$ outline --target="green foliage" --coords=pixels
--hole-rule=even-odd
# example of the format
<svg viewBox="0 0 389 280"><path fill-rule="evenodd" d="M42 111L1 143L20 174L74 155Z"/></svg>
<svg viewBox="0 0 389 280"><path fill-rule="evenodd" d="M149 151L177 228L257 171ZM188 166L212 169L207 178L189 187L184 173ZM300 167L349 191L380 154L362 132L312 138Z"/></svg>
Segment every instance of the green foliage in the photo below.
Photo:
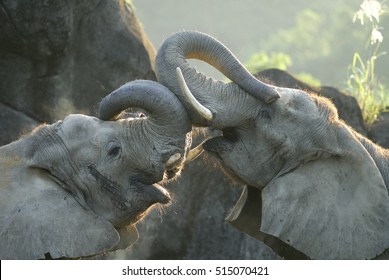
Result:
<svg viewBox="0 0 389 280"><path fill-rule="evenodd" d="M292 65L292 61L289 55L281 52L271 52L270 54L264 51L257 53L253 54L245 64L245 67L252 73L257 73L264 70L272 68L277 68L283 70L287 70L288 67Z"/></svg>
<svg viewBox="0 0 389 280"><path fill-rule="evenodd" d="M351 74L347 83L350 94L356 97L361 108L364 120L368 125L374 122L380 112L384 111L388 104L387 101L386 94L387 90L384 85L374 78L374 68L376 57L370 57L365 63L357 52L355 55L351 67L350 65Z"/></svg>
<svg viewBox="0 0 389 280"><path fill-rule="evenodd" d="M354 52L358 52L362 58L369 57L369 50L365 49L366 39L370 37L371 31L366 23L362 26L352 23L353 16L363 0L312 1L300 0L287 1L247 0L240 2L233 0L189 0L185 1L173 0L166 0L156 8L156 0L131 0L137 7L137 14L145 25L145 30L157 49L167 36L180 30L197 30L210 34L217 38L233 51L235 55L243 61L247 61L252 54L261 51L266 51L269 57L273 53L283 53L289 56L293 63L287 67L288 71L294 74L302 72L311 73L314 77L318 77L323 84L340 87L345 85L346 80L345 76L353 59ZM389 86L389 55L379 57L375 64L375 77ZM389 50L389 17L380 16L380 24L383 28L378 30L385 39L380 46L380 50ZM211 75L217 78L222 78L219 72L214 70ZM384 0L388 6L389 0ZM193 15L188 17L188 11Z"/></svg>
<svg viewBox="0 0 389 280"><path fill-rule="evenodd" d="M347 84L350 94L356 97L361 108L364 120L368 125L374 122L380 112L384 111L388 105L387 88L376 78L375 71L376 62L378 58L385 54L385 53L378 51L383 40L383 37L380 31L379 22L380 17L387 9L379 1L373 0L364 0L360 7L360 10L354 15L354 21L358 19L361 23L361 25L365 25L365 16L370 29L370 33L367 45L369 52L368 57L364 60L361 55L357 52L354 53L352 64L349 66L350 73Z"/></svg>
<svg viewBox="0 0 389 280"><path fill-rule="evenodd" d="M245 64L245 66L250 72L254 74L270 68L275 68L286 71L293 64L291 58L288 54L281 52L269 52L264 51L257 53L253 54ZM295 74L296 78L297 78L306 83L313 86L320 86L320 81L312 75L308 73L303 72Z"/></svg>
<svg viewBox="0 0 389 280"><path fill-rule="evenodd" d="M311 86L316 87L320 87L321 85L321 81L313 76L312 74L304 72L302 72L295 75L294 76L298 79L306 83Z"/></svg>
<svg viewBox="0 0 389 280"><path fill-rule="evenodd" d="M311 2L306 4L306 8L296 13L294 17L294 23L289 25L285 29L280 29L272 34L262 42L261 49L287 53L291 57L293 64L289 70L294 73L303 72L311 73L313 76L318 77L327 84L342 84L344 80L344 73L346 73L352 56L349 49L354 50L356 46L365 42L366 34L367 30L362 30L353 25L352 21L354 6L358 4L350 3L359 1L337 1L337 5L333 4L332 8L324 6L330 2ZM361 49L363 52L363 44Z"/></svg>
<svg viewBox="0 0 389 280"><path fill-rule="evenodd" d="M305 58L303 60L313 60L320 56L328 56L330 51L330 43L327 39L327 33L321 31L325 28L323 28L326 24L323 17L316 12L310 9L305 9L296 14L295 23L291 28L280 30L272 36L269 39L266 45L271 48L278 48L281 46L283 49L288 50L287 53L293 53L293 59Z"/></svg>

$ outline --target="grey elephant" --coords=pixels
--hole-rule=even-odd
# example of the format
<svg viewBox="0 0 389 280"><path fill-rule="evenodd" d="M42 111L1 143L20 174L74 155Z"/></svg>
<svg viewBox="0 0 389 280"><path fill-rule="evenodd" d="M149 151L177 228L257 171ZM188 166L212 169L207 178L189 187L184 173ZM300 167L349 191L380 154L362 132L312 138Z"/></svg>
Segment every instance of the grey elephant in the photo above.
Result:
<svg viewBox="0 0 389 280"><path fill-rule="evenodd" d="M190 159L191 124L183 106L170 90L155 82L139 80L125 84L102 100L99 109L99 118L79 114L67 116L64 120L50 125L44 125L19 140L0 148L0 259L76 258L87 257L117 249L126 248L136 240L138 236L135 223L141 219L153 205L170 203L170 196L168 191L156 183L173 177L179 172L184 161ZM131 107L144 109L148 117L129 118L121 119L119 114L124 110Z"/></svg>
<svg viewBox="0 0 389 280"><path fill-rule="evenodd" d="M235 181L246 185L239 200L226 218L238 229L261 240L283 258L296 259L369 259L377 257L389 247L389 151L378 146L356 132L338 118L336 109L329 100L300 90L270 86L261 82L252 76L226 47L210 36L197 32L180 32L169 37L161 46L156 59L156 72L158 80L176 94L186 107L194 124L200 126L206 126L223 131L222 135L208 140L203 145L208 154L216 158L224 172ZM206 61L224 73L232 82L228 83L217 81L198 72L188 63L187 58L196 58ZM190 92L199 102L200 110L195 111L185 95Z"/></svg>

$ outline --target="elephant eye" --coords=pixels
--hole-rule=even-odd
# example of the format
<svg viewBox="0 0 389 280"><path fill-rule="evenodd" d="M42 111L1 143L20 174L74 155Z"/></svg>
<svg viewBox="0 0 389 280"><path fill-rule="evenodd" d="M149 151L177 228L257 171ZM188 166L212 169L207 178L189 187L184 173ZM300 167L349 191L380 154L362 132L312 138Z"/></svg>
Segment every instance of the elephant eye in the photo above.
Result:
<svg viewBox="0 0 389 280"><path fill-rule="evenodd" d="M110 148L108 154L109 156L114 157L118 156L120 154L121 148L122 147L117 146L113 146L115 147Z"/></svg>
<svg viewBox="0 0 389 280"><path fill-rule="evenodd" d="M260 119L269 120L271 120L271 111L270 109L265 107L266 108L261 108L259 112L259 115L258 115Z"/></svg>

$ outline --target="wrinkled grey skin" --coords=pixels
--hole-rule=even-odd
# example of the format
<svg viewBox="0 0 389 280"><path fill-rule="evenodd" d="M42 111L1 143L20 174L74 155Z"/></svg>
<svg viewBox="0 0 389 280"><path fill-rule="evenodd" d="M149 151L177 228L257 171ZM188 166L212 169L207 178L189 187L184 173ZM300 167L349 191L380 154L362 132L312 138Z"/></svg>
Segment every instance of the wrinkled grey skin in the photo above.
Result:
<svg viewBox="0 0 389 280"><path fill-rule="evenodd" d="M172 177L179 171L191 141L190 134L191 124L183 106L169 90L156 82L139 80L124 85L102 100L99 111L99 118L82 115L69 115L62 121L38 128L31 134L0 149L0 259L72 258L85 257L120 248L126 248L137 239L137 232L134 224L142 218L150 207L156 204L167 204L170 200L169 192L155 183ZM149 113L147 117L120 119L116 117L121 111L131 107L140 108ZM169 158L178 153L182 156L165 166Z"/></svg>
<svg viewBox="0 0 389 280"><path fill-rule="evenodd" d="M223 136L212 138L204 144L204 149L218 160L223 170L234 180L247 185L240 199L227 218L237 228L263 241L282 257L288 258L339 259L373 259L389 247L389 152L373 143L354 131L339 119L335 108L328 100L300 90L285 88L273 88L281 97L272 102L264 102L246 89L245 83L256 83L251 78L241 79L246 71L219 41L197 32L181 32L169 37L159 49L156 61L156 68L158 80L173 91L187 108L194 124L222 130ZM175 71L175 67L180 67L186 82L193 95L214 114L213 121L207 121L198 116L190 107L179 89ZM185 59L193 57L199 58L217 67L233 81L228 84L213 80L194 70ZM257 96L267 95L262 87Z"/></svg>

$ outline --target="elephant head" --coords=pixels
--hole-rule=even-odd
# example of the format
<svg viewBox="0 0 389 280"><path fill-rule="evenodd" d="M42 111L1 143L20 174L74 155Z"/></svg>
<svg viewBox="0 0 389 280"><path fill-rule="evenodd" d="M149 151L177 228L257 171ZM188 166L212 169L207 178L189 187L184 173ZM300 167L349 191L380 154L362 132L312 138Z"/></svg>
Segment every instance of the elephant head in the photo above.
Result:
<svg viewBox="0 0 389 280"><path fill-rule="evenodd" d="M191 143L191 124L184 108L171 91L156 82L139 80L124 85L103 99L99 109L99 118L82 115L69 115L62 121L38 128L32 133L15 142L0 148L0 168L1 172L0 187L0 259L18 258L31 259L48 257L57 258L73 258L93 255L120 248L126 248L138 238L135 223L141 219L153 205L170 203L169 192L156 183L174 177L180 169L189 154L188 150ZM139 108L146 111L147 116L143 117L119 119L118 115L127 108Z"/></svg>
<svg viewBox="0 0 389 280"><path fill-rule="evenodd" d="M259 82L248 75L247 71L221 43L207 35L196 32L180 32L168 38L159 49L156 61L157 76L160 82L172 90L182 101L195 124L221 130L223 135L207 140L203 145L206 151L217 159L225 173L235 181L246 185L240 199L227 218L237 228L263 241L282 257L289 258L341 259L358 259L373 258L389 247L389 174L388 170L389 152L375 145L354 131L338 118L336 109L327 99L299 90L261 85L253 95L252 85ZM214 80L198 72L188 63L187 58L202 59L218 68L233 81L228 84ZM193 110L193 105L189 105L185 96L190 91L203 107L203 117Z"/></svg>

